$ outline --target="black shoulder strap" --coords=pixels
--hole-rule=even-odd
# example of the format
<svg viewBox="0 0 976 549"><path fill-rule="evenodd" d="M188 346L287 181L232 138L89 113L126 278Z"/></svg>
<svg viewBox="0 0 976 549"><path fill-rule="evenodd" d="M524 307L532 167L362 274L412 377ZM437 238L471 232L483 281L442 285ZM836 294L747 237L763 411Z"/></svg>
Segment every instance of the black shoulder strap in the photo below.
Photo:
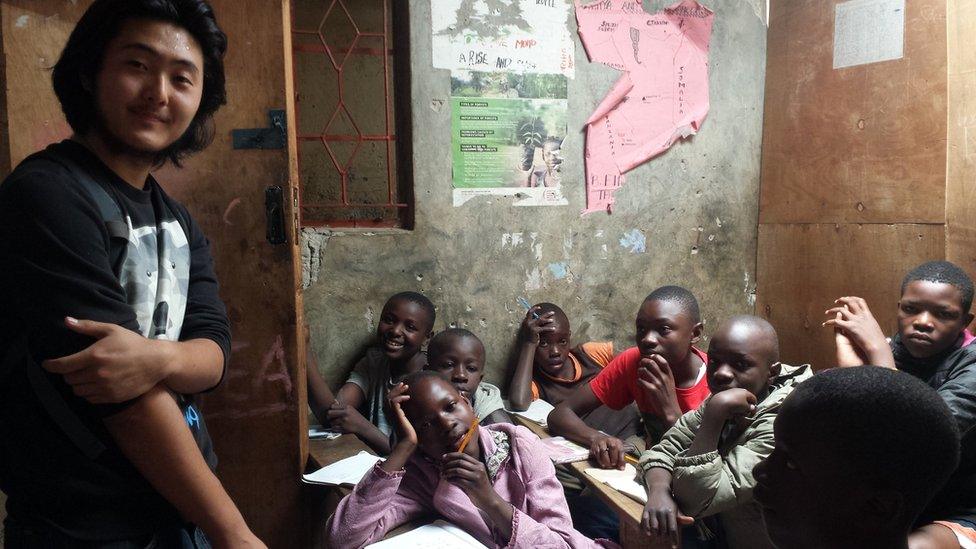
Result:
<svg viewBox="0 0 976 549"><path fill-rule="evenodd" d="M88 170L69 158L59 155L54 161L63 165L86 190L95 201L98 206L103 222L110 237L114 241L109 252L114 274L118 277L120 273L126 249L126 243L129 237L129 228L124 215L117 201L89 174Z"/></svg>
<svg viewBox="0 0 976 549"><path fill-rule="evenodd" d="M15 364L25 364L28 380L42 407L70 440L88 459L95 460L105 451L106 447L81 421L76 413L72 411L40 365L30 356L27 333L25 332L12 340L0 363L0 372L12 370ZM118 203L84 168L74 161L61 154L51 160L65 167L86 190L97 204L104 224L110 237L110 247L108 251L114 273L118 278L124 260L129 234L128 224Z"/></svg>

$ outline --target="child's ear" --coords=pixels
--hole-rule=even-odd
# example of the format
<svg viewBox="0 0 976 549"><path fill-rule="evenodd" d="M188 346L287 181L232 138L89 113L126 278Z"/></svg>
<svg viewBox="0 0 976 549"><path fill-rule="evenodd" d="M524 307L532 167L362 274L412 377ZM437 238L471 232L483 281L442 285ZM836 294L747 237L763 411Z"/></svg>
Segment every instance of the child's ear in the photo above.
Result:
<svg viewBox="0 0 976 549"><path fill-rule="evenodd" d="M692 335L691 344L697 344L701 340L702 336L704 323L699 321L692 329Z"/></svg>
<svg viewBox="0 0 976 549"><path fill-rule="evenodd" d="M778 361L770 365L768 379L774 378L780 374L782 367L782 363Z"/></svg>
<svg viewBox="0 0 976 549"><path fill-rule="evenodd" d="M974 313L970 312L965 315L965 327L968 327L973 322L974 318Z"/></svg>

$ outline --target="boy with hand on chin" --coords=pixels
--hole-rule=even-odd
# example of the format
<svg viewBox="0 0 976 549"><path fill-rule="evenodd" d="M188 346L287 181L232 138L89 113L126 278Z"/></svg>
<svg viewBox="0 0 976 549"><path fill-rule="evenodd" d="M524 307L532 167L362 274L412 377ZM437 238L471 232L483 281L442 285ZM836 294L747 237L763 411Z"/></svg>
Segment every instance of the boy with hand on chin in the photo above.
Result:
<svg viewBox="0 0 976 549"><path fill-rule="evenodd" d="M433 303L425 296L416 292L400 292L390 297L383 307L377 327L377 345L369 348L334 397L316 368L308 368L310 407L321 422L342 432L355 434L379 454L384 455L390 452L390 437L394 423L390 418L387 406L387 395L396 382L404 376L422 369L427 362L421 346L431 337L436 315Z"/></svg>
<svg viewBox="0 0 976 549"><path fill-rule="evenodd" d="M726 545L731 549L760 549L772 547L763 528L759 508L751 496L755 481L752 475L752 468L773 450L773 423L784 400L798 384L812 376L810 366L792 367L780 364L777 333L767 321L753 316L736 316L720 326L710 342L708 355L707 378L712 395L696 410L687 413L667 432L659 443L641 456L640 467L649 493L641 525L650 535L677 543L680 528L698 519L716 515ZM685 528L684 546L695 547L695 541Z"/></svg>
<svg viewBox="0 0 976 549"><path fill-rule="evenodd" d="M603 468L624 468L624 441L603 433L587 425L580 417L603 405L617 411L635 402L643 417L647 443L649 447L687 411L695 408L709 395L705 375L706 355L693 346L700 339L703 327L697 301L690 291L677 286L665 286L657 289L645 298L636 316L636 346L621 353L587 384L576 389L549 414L548 423L550 432L589 447L591 456Z"/></svg>
<svg viewBox="0 0 976 549"><path fill-rule="evenodd" d="M922 264L909 272L903 280L897 315L898 331L889 343L863 298L842 296L826 314L830 318L823 324L834 329L840 366L874 365L897 369L920 379L938 392L952 413L961 434L962 458L956 471L922 513L908 542L911 549L957 549L965 544L976 544L976 408L976 346L972 345L973 336L966 328L972 321L973 282L962 269L948 261L935 261Z"/></svg>

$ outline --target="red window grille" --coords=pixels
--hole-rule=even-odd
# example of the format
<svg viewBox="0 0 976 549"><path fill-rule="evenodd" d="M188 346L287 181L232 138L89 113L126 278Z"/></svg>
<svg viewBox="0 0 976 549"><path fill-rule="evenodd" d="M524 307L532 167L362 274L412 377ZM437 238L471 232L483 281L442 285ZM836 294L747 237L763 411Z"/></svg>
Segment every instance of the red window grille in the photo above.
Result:
<svg viewBox="0 0 976 549"><path fill-rule="evenodd" d="M406 29L407 3L396 0L294 0L292 4L293 68L295 76L299 179L299 211L302 227L412 227L412 176L410 169L409 110L409 47Z"/></svg>

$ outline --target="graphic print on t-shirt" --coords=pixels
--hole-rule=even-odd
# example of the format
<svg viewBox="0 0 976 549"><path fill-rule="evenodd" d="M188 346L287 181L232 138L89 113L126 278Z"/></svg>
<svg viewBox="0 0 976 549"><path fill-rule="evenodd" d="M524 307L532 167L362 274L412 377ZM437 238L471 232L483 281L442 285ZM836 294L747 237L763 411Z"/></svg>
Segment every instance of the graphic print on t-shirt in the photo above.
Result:
<svg viewBox="0 0 976 549"><path fill-rule="evenodd" d="M191 260L188 239L180 223L175 220L163 221L157 226L132 227L131 217L126 217L130 230L125 260L120 275L120 282L126 293L127 301L135 310L141 333L148 338L175 341L179 339L187 303L190 264Z"/></svg>

